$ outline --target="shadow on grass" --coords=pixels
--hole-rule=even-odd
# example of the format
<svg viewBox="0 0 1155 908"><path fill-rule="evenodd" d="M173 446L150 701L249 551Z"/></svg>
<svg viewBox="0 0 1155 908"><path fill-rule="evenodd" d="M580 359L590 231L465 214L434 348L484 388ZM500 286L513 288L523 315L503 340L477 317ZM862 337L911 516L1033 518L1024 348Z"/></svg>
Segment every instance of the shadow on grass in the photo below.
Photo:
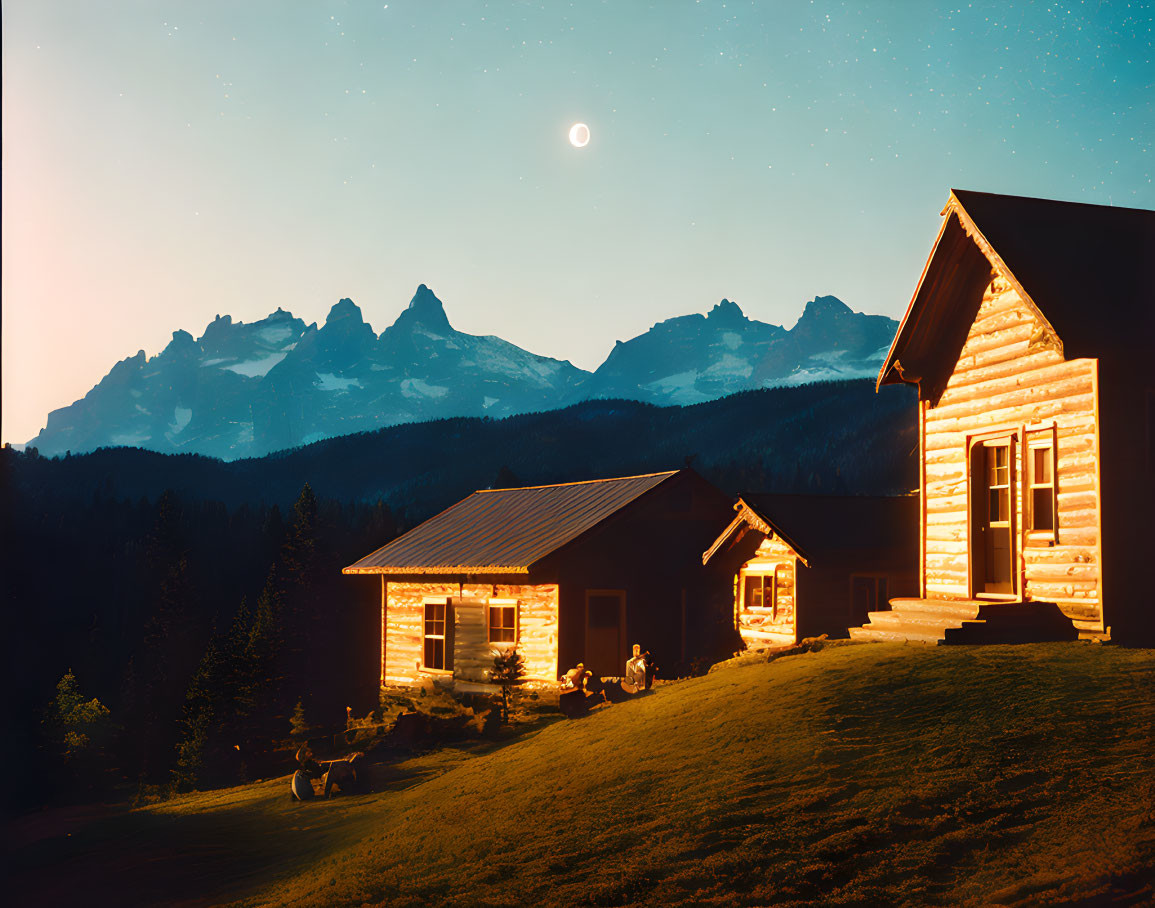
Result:
<svg viewBox="0 0 1155 908"><path fill-rule="evenodd" d="M18 841L19 831L11 827L5 837L9 868L8 894L15 905L74 905L81 896L85 905L176 904L192 906L242 898L278 880L292 877L342 846L350 844L382 822L381 811L359 809L376 803L384 795L417 787L477 757L492 754L531 739L564 717L547 716L527 727L494 740L474 740L449 743L421 753L397 750L370 766L371 794L345 794L304 804L292 800L288 776L236 789L226 789L198 794L138 810L116 807L52 811L39 820L34 840ZM255 787L257 794L223 806L233 792L251 793Z"/></svg>
<svg viewBox="0 0 1155 908"><path fill-rule="evenodd" d="M154 810L126 811L79 825L74 829L9 851L12 872L8 889L16 905L106 905L165 903L190 905L211 904L226 890L233 896L287 873L332 844L331 823L325 824L294 810L285 783L283 800L272 796L259 802L201 812L167 813ZM280 822L269 822L272 813Z"/></svg>

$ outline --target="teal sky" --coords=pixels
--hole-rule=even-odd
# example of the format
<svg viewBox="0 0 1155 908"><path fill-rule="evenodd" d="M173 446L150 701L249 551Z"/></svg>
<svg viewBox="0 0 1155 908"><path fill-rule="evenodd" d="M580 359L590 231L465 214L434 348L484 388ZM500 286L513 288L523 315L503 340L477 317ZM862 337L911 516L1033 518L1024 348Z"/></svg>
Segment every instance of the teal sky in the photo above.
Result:
<svg viewBox="0 0 1155 908"><path fill-rule="evenodd" d="M1150 2L669 2L481 3L67 2L15 0L3 8L3 441L22 442L39 432L48 411L81 397L119 360L143 348L151 357L182 327L198 337L217 312L252 322L281 306L317 322L340 297L352 297L378 332L391 323L422 281L440 295L453 325L595 369L615 344L670 316L705 311L726 296L753 318L790 326L814 295L835 294L856 310L901 316L916 285L950 187L1151 208L1155 93ZM578 120L591 126L589 146L572 148L566 132Z"/></svg>

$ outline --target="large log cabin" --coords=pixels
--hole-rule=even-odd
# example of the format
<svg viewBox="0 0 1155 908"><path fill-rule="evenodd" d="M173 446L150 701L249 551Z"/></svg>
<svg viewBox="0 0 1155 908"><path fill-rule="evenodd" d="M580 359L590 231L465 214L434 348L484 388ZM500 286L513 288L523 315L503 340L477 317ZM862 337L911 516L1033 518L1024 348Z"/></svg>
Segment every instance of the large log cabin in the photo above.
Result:
<svg viewBox="0 0 1155 908"><path fill-rule="evenodd" d="M920 633L944 640L1031 639L1046 633L1036 619L1049 614L1087 638L1149 639L1154 617L1150 575L1155 497L1155 212L954 190L944 207L942 225L916 290L881 369L877 384L907 383L918 386L921 486L919 599L893 602L895 615L854 636L919 638Z"/></svg>
<svg viewBox="0 0 1155 908"><path fill-rule="evenodd" d="M599 676L622 676L632 643L640 643L667 672L698 657L710 658L733 650L729 601L733 562L703 569L700 555L732 515L730 499L690 469L638 476L526 488L480 490L345 569L343 573L379 575L381 604L381 685L413 686L433 683L468 692L486 683L496 648L516 646L525 659L529 683L555 684L560 674L580 662Z"/></svg>
<svg viewBox="0 0 1155 908"><path fill-rule="evenodd" d="M890 596L910 596L917 592L917 498L744 494L733 507L738 514L704 554L703 563L737 548L742 555L756 545L754 554L741 563L734 589L734 621L743 642L750 650L799 642L801 638L822 635L845 638L849 625L864 623L871 612L885 609Z"/></svg>

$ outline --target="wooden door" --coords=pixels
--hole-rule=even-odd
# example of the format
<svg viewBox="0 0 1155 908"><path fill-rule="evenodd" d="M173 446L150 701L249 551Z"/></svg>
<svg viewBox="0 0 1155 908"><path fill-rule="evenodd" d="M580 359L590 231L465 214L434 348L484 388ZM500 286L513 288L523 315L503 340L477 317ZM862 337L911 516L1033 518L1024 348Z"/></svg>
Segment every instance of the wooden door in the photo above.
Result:
<svg viewBox="0 0 1155 908"><path fill-rule="evenodd" d="M624 591L600 590L589 590L586 594L586 627L585 666L595 677L623 675L626 658L624 637L625 609L625 595Z"/></svg>
<svg viewBox="0 0 1155 908"><path fill-rule="evenodd" d="M1015 446L1012 437L975 443L971 450L971 512L970 543L972 594L1014 595L1015 591Z"/></svg>

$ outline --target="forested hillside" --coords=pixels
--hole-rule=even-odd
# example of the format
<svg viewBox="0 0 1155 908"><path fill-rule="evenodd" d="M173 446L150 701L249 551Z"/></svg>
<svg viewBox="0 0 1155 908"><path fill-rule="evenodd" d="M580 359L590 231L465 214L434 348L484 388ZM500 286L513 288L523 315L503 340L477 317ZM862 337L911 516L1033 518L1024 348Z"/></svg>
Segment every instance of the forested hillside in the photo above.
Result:
<svg viewBox="0 0 1155 908"><path fill-rule="evenodd" d="M10 733L4 759L67 779L67 721L43 722L58 681L72 669L77 704L96 698L110 713L89 731L107 779L165 785L184 769L204 783L213 773L190 749L252 748L282 726L297 702L316 721L343 718L346 704L363 713L375 704L378 648L377 586L341 575L340 568L477 488L564 481L651 472L690 464L727 492L897 493L913 489L917 454L913 397L899 390L876 395L869 381L750 392L684 409L618 401L590 401L562 410L496 420L471 418L405 425L326 441L256 460L231 462L115 448L54 460L6 449L0 452L3 592L9 644ZM34 798L51 791L56 781L22 789ZM246 770L242 759L218 773L223 779ZM38 759L47 749L58 763Z"/></svg>
<svg viewBox="0 0 1155 908"><path fill-rule="evenodd" d="M649 472L683 466L689 457L697 470L726 490L867 494L901 493L916 487L916 413L913 395L898 387L876 395L871 381L863 380L744 392L690 407L660 407L632 401L592 400L563 409L500 419L464 418L403 425L328 440L255 459L225 462L196 455L162 455L137 449L113 448L66 458L14 458L4 467L21 493L49 507L99 494L104 498L153 500L167 488L183 499L219 501L227 507L291 504L307 480L321 499L386 503L413 524L476 488L492 486L504 466L503 478L533 484Z"/></svg>

